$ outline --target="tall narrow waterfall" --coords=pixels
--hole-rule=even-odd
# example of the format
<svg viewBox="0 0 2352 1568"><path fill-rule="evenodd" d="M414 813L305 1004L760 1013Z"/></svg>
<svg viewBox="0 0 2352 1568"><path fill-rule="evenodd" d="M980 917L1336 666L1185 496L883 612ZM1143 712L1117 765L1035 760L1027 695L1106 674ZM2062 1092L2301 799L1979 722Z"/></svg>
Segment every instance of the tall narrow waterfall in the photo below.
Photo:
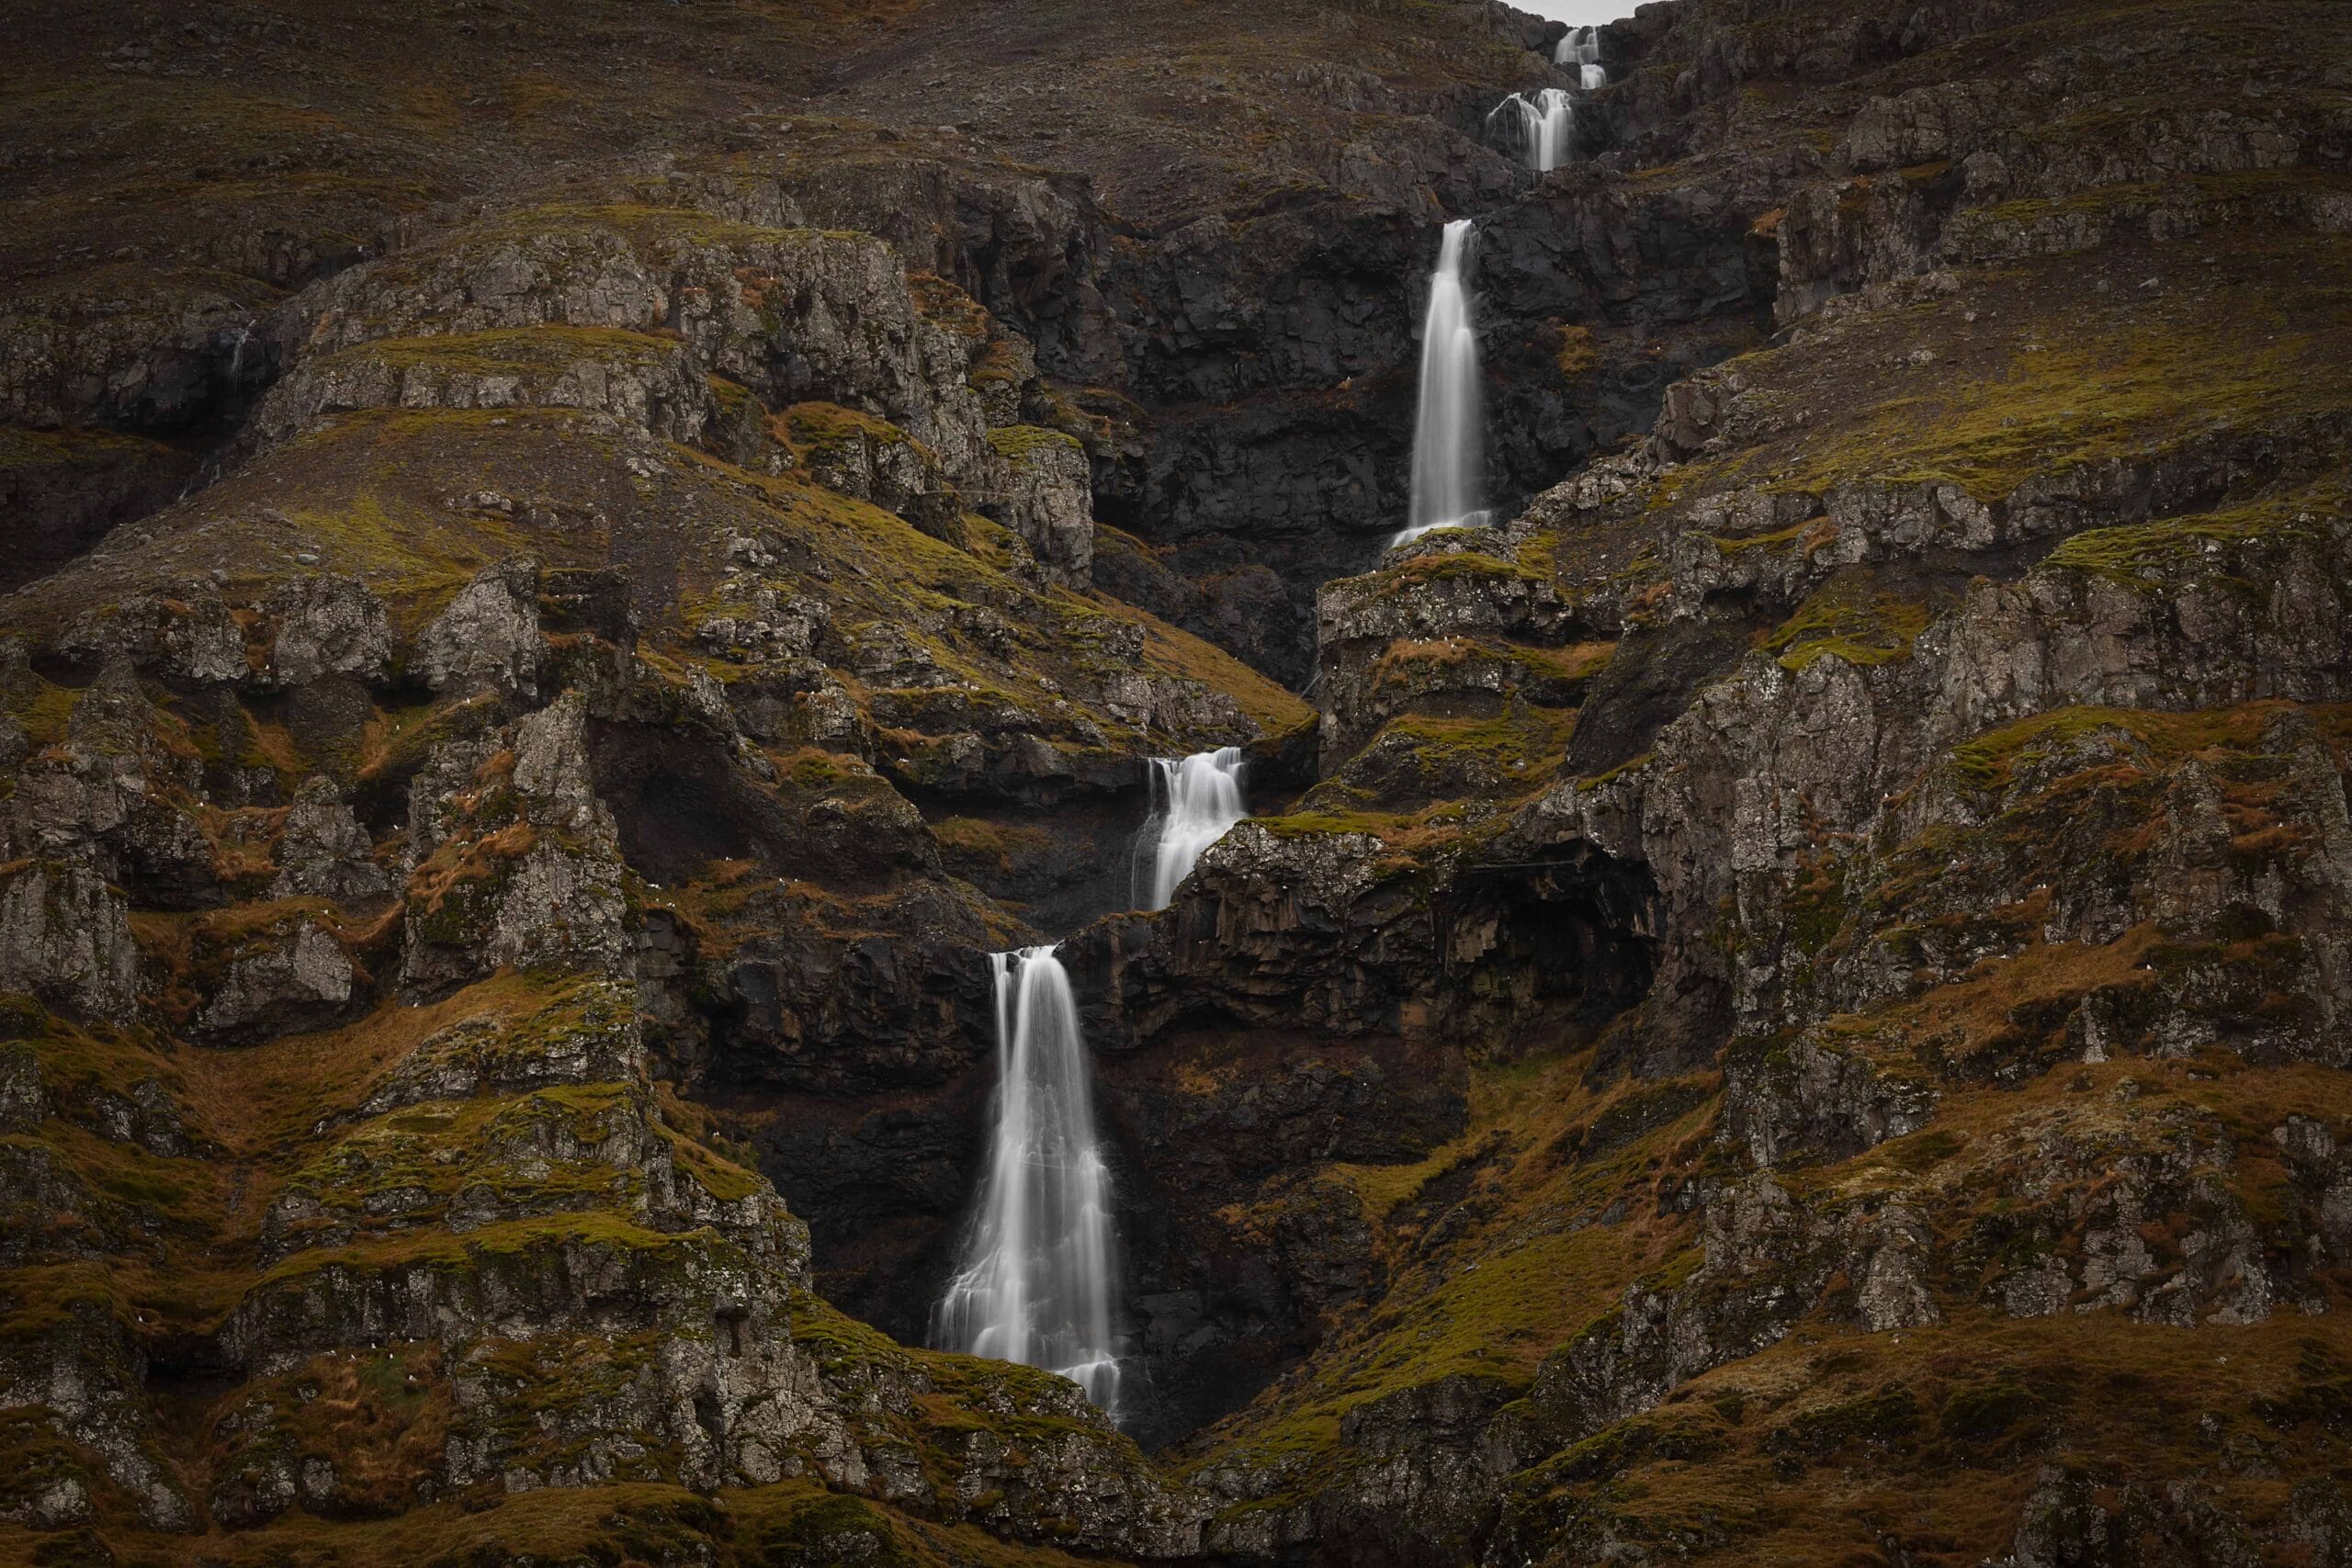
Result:
<svg viewBox="0 0 2352 1568"><path fill-rule="evenodd" d="M1135 906L1147 909L1165 908L1203 852L1246 814L1242 793L1243 758L1239 748L1228 747L1180 758L1154 759L1151 763L1152 811L1136 846Z"/></svg>
<svg viewBox="0 0 2352 1568"><path fill-rule="evenodd" d="M1096 1406L1114 1414L1119 1377L1112 1330L1117 1291L1108 1177L1095 1131L1089 1071L1069 976L1051 946L992 954L1000 1078L989 1159L961 1266L936 1314L934 1342L945 1348L1048 1369L1078 1382Z"/></svg>
<svg viewBox="0 0 2352 1568"><path fill-rule="evenodd" d="M1554 87L1542 89L1532 98L1514 93L1504 98L1488 115L1489 121L1500 118L1520 145L1521 157L1534 172L1545 173L1566 164L1573 144L1574 124L1573 96L1566 90Z"/></svg>
<svg viewBox="0 0 2352 1568"><path fill-rule="evenodd" d="M1411 507L1408 525L1391 543L1401 543L1434 528L1450 525L1480 526L1487 521L1481 508L1483 461L1477 344L1465 275L1473 254L1474 225L1465 220L1447 223L1424 319L1411 479Z"/></svg>

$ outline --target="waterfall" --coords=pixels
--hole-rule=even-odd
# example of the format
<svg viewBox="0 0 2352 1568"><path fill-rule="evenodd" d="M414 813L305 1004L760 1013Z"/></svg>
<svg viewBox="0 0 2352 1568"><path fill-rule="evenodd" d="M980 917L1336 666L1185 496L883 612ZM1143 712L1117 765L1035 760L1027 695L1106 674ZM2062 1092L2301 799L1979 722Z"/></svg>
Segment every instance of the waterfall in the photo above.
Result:
<svg viewBox="0 0 2352 1568"><path fill-rule="evenodd" d="M1593 27L1575 28L1563 37L1555 50L1555 63L1577 71L1577 89L1544 88L1531 96L1516 93L1504 97L1487 117L1490 123L1499 119L1519 148L1521 157L1535 173L1547 173L1565 165L1573 154L1575 141L1575 101L1578 93L1591 93L1607 85L1607 73L1600 61L1600 29Z"/></svg>
<svg viewBox="0 0 2352 1568"><path fill-rule="evenodd" d="M1074 999L1066 972L1050 945L992 954L1000 1079L989 1163L960 1267L938 1309L933 1338L943 1348L1046 1368L1079 1382L1094 1405L1114 1415L1119 1375L1112 1332L1117 1293L1108 1177L1094 1127L1089 1072Z"/></svg>
<svg viewBox="0 0 2352 1568"><path fill-rule="evenodd" d="M1464 275L1473 253L1474 227L1467 220L1446 223L1424 320L1411 475L1411 508L1408 526L1391 541L1398 545L1429 530L1448 525L1482 526L1487 521L1479 499L1483 481L1477 344Z"/></svg>
<svg viewBox="0 0 2352 1568"><path fill-rule="evenodd" d="M1574 126L1573 97L1562 88L1544 88L1532 99L1515 92L1502 100L1487 116L1490 121L1501 117L1521 146L1522 157L1536 173L1546 173L1566 164L1573 144Z"/></svg>
<svg viewBox="0 0 2352 1568"><path fill-rule="evenodd" d="M1597 66L1600 60L1600 28L1593 26L1572 28L1559 41L1555 48L1555 63L1559 65Z"/></svg>
<svg viewBox="0 0 2352 1568"><path fill-rule="evenodd" d="M1164 909L1204 851L1247 814L1241 790L1244 761L1239 748L1228 747L1180 758L1151 760L1152 810L1136 845L1134 886L1136 907L1146 909Z"/></svg>
<svg viewBox="0 0 2352 1568"><path fill-rule="evenodd" d="M1573 28L1561 39L1555 51L1555 63L1563 66L1574 66L1578 72L1578 90L1589 93L1599 90L1608 85L1607 72L1600 62L1600 28L1588 26Z"/></svg>

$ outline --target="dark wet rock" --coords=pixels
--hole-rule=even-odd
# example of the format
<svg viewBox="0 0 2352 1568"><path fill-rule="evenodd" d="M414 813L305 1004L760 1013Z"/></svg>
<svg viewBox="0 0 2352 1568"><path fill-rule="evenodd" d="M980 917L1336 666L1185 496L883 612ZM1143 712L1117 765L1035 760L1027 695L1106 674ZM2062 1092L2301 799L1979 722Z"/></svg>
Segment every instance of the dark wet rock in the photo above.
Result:
<svg viewBox="0 0 2352 1568"><path fill-rule="evenodd" d="M316 774L300 786L287 814L276 855L277 874L269 890L274 897L309 896L342 899L365 899L387 892L392 885L388 872L374 860L374 847L333 782Z"/></svg>
<svg viewBox="0 0 2352 1568"><path fill-rule="evenodd" d="M495 690L524 697L536 696L543 653L537 604L539 572L537 562L523 558L485 569L455 597L438 617L420 633L411 662L415 674L434 690L455 689L462 694L480 689Z"/></svg>
<svg viewBox="0 0 2352 1568"><path fill-rule="evenodd" d="M329 930L314 920L296 917L266 931L242 936L232 953L218 955L226 971L219 987L208 997L191 1022L196 1032L215 1039L250 1039L311 1028L338 1017L354 998L356 982L349 957Z"/></svg>
<svg viewBox="0 0 2352 1568"><path fill-rule="evenodd" d="M10 518L9 565L0 569L0 589L37 576L82 553L119 522L151 513L176 497L198 467L190 457L161 443L96 431L0 429L0 514Z"/></svg>
<svg viewBox="0 0 2352 1568"><path fill-rule="evenodd" d="M37 860L12 867L0 892L0 987L28 992L95 1018L128 1022L137 1003L138 956L130 937L126 902L98 874L83 864Z"/></svg>

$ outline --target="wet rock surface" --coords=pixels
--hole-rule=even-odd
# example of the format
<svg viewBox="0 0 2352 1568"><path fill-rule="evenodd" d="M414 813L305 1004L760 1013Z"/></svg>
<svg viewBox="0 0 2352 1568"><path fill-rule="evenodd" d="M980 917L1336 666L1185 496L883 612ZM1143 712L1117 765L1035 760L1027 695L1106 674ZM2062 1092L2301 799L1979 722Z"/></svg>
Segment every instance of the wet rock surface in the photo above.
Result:
<svg viewBox="0 0 2352 1568"><path fill-rule="evenodd" d="M30 30L0 229L0 1555L62 1562L1208 1562L1285 1568L1676 1561L2211 1564L2345 1560L2343 1269L2352 1242L2352 844L2342 28L2316 1L2255 10L1673 0L1602 28L1567 167L1531 175L1487 123L1502 95L1565 85L1559 28L1496 4L1330 9L1077 6L556 11L525 0L492 11L60 17ZM920 1348L967 1222L999 1074L989 952L1055 940L1081 1001L1125 1278L1118 1423L1050 1371ZM1418 310L1442 220L1473 217L1492 525L1387 546L1406 510ZM1250 807L1160 911L1130 910L1150 759L1242 747Z"/></svg>

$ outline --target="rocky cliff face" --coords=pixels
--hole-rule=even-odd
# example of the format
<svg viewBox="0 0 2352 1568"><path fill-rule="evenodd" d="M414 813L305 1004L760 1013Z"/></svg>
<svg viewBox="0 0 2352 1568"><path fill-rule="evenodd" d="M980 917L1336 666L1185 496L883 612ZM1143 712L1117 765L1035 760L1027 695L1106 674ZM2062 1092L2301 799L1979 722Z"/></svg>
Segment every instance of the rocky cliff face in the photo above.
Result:
<svg viewBox="0 0 2352 1568"><path fill-rule="evenodd" d="M31 28L6 169L0 425L0 1557L34 1562L1580 1563L1676 1559L2064 1565L2352 1562L2342 1466L2352 993L2352 524L2346 512L2352 55L2331 8L1668 2L1607 28L1568 168L1531 175L1487 119L1502 94L1557 85L1557 28L1490 3L1327 7L1100 6L1028 6L131 12L102 5ZM920 1348L968 1204L994 1080L989 951L1057 939L1085 1012L1125 1270L1124 1431L1050 1372ZM1442 218L1473 215L1495 525L1384 547L1403 513L1417 309ZM1255 815L1209 849L1167 910L1127 912L1148 757L1243 745Z"/></svg>

